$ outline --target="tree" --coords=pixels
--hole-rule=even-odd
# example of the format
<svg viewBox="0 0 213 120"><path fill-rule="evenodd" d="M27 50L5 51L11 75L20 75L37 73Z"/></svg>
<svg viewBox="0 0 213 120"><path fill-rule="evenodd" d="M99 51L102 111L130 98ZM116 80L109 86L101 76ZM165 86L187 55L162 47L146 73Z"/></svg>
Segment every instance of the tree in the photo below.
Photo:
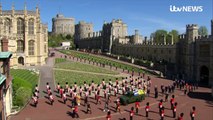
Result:
<svg viewBox="0 0 213 120"><path fill-rule="evenodd" d="M198 34L202 36L208 35L208 31L206 27L207 26L200 26L198 30Z"/></svg>
<svg viewBox="0 0 213 120"><path fill-rule="evenodd" d="M175 43L178 42L179 39L178 40L179 32L177 30L172 30L169 32L169 35L172 35L173 38L173 43ZM168 41L171 42L171 39ZM171 37L171 36L170 36Z"/></svg>
<svg viewBox="0 0 213 120"><path fill-rule="evenodd" d="M163 43L164 41L163 40L163 36L167 36L167 31L162 29L161 30L157 30L154 32L155 33L151 35L154 36L154 42L159 43Z"/></svg>

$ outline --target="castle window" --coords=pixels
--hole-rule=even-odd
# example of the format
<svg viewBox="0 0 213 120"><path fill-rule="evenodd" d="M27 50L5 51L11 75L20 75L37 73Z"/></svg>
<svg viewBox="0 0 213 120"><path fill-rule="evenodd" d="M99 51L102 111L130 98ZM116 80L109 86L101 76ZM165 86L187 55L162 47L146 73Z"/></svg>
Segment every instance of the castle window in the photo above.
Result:
<svg viewBox="0 0 213 120"><path fill-rule="evenodd" d="M28 33L30 34L34 34L34 20L32 19L30 19L28 23Z"/></svg>
<svg viewBox="0 0 213 120"><path fill-rule="evenodd" d="M5 18L4 27L4 32L7 33L11 33L11 20L7 18L6 20Z"/></svg>
<svg viewBox="0 0 213 120"><path fill-rule="evenodd" d="M18 40L17 43L17 52L24 52L24 41L20 40Z"/></svg>
<svg viewBox="0 0 213 120"><path fill-rule="evenodd" d="M17 34L24 34L24 20L20 18L17 20Z"/></svg>
<svg viewBox="0 0 213 120"><path fill-rule="evenodd" d="M28 44L28 50L29 54L28 52L29 55L34 55L34 41L32 40L30 40Z"/></svg>

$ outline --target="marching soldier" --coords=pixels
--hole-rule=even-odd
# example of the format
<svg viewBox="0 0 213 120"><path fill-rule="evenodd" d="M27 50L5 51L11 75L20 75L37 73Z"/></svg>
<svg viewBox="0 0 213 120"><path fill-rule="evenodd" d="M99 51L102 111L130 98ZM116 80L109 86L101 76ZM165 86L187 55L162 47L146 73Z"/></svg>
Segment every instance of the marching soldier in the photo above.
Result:
<svg viewBox="0 0 213 120"><path fill-rule="evenodd" d="M138 101L135 102L136 114L138 114L138 110L140 105Z"/></svg>
<svg viewBox="0 0 213 120"><path fill-rule="evenodd" d="M150 109L149 102L147 102L145 109L146 113L146 117L148 117L149 109Z"/></svg>
<svg viewBox="0 0 213 120"><path fill-rule="evenodd" d="M59 94L60 88L60 84L58 82L57 86L57 90Z"/></svg>
<svg viewBox="0 0 213 120"><path fill-rule="evenodd" d="M118 110L120 114L121 113L120 108L120 102L119 97L116 101L116 113Z"/></svg>
<svg viewBox="0 0 213 120"><path fill-rule="evenodd" d="M179 117L178 116L178 120L183 120L184 113L181 113Z"/></svg>
<svg viewBox="0 0 213 120"><path fill-rule="evenodd" d="M134 107L132 107L130 113L130 120L133 120L134 111Z"/></svg>
<svg viewBox="0 0 213 120"><path fill-rule="evenodd" d="M53 105L54 99L52 93L50 93L49 98L50 104Z"/></svg>
<svg viewBox="0 0 213 120"><path fill-rule="evenodd" d="M38 99L35 94L34 94L32 98L34 103L34 106L37 107L38 101Z"/></svg>
<svg viewBox="0 0 213 120"><path fill-rule="evenodd" d="M111 114L109 110L106 117L106 120L111 120Z"/></svg>
<svg viewBox="0 0 213 120"><path fill-rule="evenodd" d="M171 110L173 110L174 103L175 101L174 97L176 96L172 95L172 97L170 101L171 106Z"/></svg>
<svg viewBox="0 0 213 120"><path fill-rule="evenodd" d="M64 90L62 98L64 103L65 105L67 100L66 93L66 92Z"/></svg>
<svg viewBox="0 0 213 120"><path fill-rule="evenodd" d="M164 107L162 107L161 110L161 114L160 114L161 116L161 120L164 120L164 115L165 115L164 111Z"/></svg>
<svg viewBox="0 0 213 120"><path fill-rule="evenodd" d="M176 118L176 113L177 109L176 111L177 107L177 102L175 102L173 108L173 118Z"/></svg>
<svg viewBox="0 0 213 120"><path fill-rule="evenodd" d="M190 112L191 120L194 120L195 116L195 109L196 109L194 105L192 108L192 111Z"/></svg>
<svg viewBox="0 0 213 120"><path fill-rule="evenodd" d="M159 113L161 116L161 111L163 107L163 100L161 98L159 105Z"/></svg>

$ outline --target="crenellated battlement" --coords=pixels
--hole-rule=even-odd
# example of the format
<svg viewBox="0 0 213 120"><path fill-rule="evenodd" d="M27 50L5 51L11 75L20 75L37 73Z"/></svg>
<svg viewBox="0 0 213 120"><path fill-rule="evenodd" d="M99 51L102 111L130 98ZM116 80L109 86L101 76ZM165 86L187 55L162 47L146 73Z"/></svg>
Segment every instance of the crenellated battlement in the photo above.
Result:
<svg viewBox="0 0 213 120"><path fill-rule="evenodd" d="M206 35L204 36L199 36L195 37L195 40L199 41L211 39L211 35Z"/></svg>
<svg viewBox="0 0 213 120"><path fill-rule="evenodd" d="M187 24L186 27L187 29L198 28L198 25L196 24Z"/></svg>

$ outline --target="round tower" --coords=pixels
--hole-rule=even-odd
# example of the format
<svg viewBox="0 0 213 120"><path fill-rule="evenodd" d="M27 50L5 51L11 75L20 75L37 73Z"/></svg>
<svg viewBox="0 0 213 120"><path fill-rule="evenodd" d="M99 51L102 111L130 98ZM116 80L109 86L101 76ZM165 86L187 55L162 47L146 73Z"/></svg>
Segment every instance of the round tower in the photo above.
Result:
<svg viewBox="0 0 213 120"><path fill-rule="evenodd" d="M189 41L187 42L194 42L196 36L197 38L198 34L198 25L196 24L192 24L190 25L186 25L186 34L187 38L185 38Z"/></svg>

